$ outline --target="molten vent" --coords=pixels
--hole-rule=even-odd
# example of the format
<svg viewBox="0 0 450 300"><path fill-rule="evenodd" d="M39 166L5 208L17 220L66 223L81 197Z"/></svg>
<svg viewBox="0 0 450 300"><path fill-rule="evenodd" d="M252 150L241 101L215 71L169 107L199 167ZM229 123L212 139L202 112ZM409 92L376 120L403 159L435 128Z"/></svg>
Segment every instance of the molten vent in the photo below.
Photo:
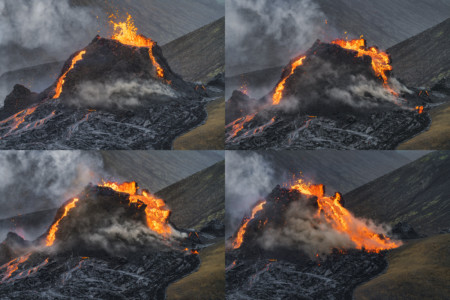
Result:
<svg viewBox="0 0 450 300"><path fill-rule="evenodd" d="M341 204L341 195L338 193L331 197L324 196L324 187L322 184L316 185L306 183L302 180L299 180L290 188L298 191L302 194L307 195L312 195L317 197L318 210L316 215L319 219L322 213L326 221L337 231L347 235L355 244L357 249L363 249L373 252L399 247L402 243L393 241L389 238L375 232L367 226L365 222L355 217L346 209Z"/></svg>
<svg viewBox="0 0 450 300"><path fill-rule="evenodd" d="M162 235L166 235L171 234L172 231L170 226L168 223L170 214L170 210L166 208L165 202L161 199L157 198L144 190L143 189L141 194L138 193L138 187L136 182L126 182L121 184L114 182L104 182L99 186L108 187L115 191L129 194L129 199L131 203L142 203L146 205L145 212L146 214L147 224L150 229L155 232Z"/></svg>
<svg viewBox="0 0 450 300"><path fill-rule="evenodd" d="M371 57L372 61L372 66L373 70L378 77L382 79L385 87L387 89L393 94L397 96L397 93L393 89L389 87L387 73L393 69L390 63L390 58L388 54L379 50L377 47L366 47L366 40L362 39L348 40L344 40L338 39L332 42L332 44L336 44L345 49L352 50L357 52L356 57L361 57L366 55Z"/></svg>
<svg viewBox="0 0 450 300"><path fill-rule="evenodd" d="M137 28L134 24L132 17L128 14L126 21L122 22L117 22L110 20L110 22L114 28L114 32L111 38L118 41L123 44L132 46L141 47L145 47L149 49L148 51L150 59L155 67L156 68L158 77L163 78L164 76L164 71L156 60L153 53L153 48L156 43L152 40L142 35L137 34ZM110 19L115 19L117 17L111 14Z"/></svg>
<svg viewBox="0 0 450 300"><path fill-rule="evenodd" d="M289 74L282 79L282 80L277 86L273 95L272 100L272 104L274 105L278 105L283 95L283 92L285 88L285 84L288 78L293 75L297 67L301 66L306 56L302 56L291 64L291 69Z"/></svg>

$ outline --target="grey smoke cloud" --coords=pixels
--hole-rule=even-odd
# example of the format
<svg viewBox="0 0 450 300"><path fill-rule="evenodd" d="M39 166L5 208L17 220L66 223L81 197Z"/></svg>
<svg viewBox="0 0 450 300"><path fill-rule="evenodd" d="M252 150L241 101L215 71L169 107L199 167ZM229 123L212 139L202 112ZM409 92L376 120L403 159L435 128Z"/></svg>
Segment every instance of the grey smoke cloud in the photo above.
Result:
<svg viewBox="0 0 450 300"><path fill-rule="evenodd" d="M273 182L274 172L270 164L264 160L262 156L255 152L247 155L243 155L238 152L232 151L225 152L226 170L225 182L226 186L226 206L232 208L226 210L226 233L230 235L237 229L243 216L247 214L252 206L259 200L267 195L273 187L271 182Z"/></svg>
<svg viewBox="0 0 450 300"><path fill-rule="evenodd" d="M79 192L90 182L97 182L104 176L103 169L103 162L99 152L79 151L1 151L0 156L0 208L0 218L5 218L51 208L59 207L62 203Z"/></svg>
<svg viewBox="0 0 450 300"><path fill-rule="evenodd" d="M32 50L41 49L48 53L49 55L58 59L64 58L94 36L98 29L96 22L95 12L83 8L71 6L68 0L41 0L37 1L23 0L4 0L0 2L0 47L5 47L13 45L23 49ZM11 59L10 55L0 61L0 69L3 70L6 64L13 65L6 60Z"/></svg>
<svg viewBox="0 0 450 300"><path fill-rule="evenodd" d="M69 101L76 106L91 106L95 107L100 106L104 107L121 108L131 107L140 105L144 99L142 98L158 95L162 95L173 98L177 96L176 92L169 86L158 82L117 80L117 81L105 83L99 82L86 82L80 85L77 90L77 96Z"/></svg>
<svg viewBox="0 0 450 300"><path fill-rule="evenodd" d="M318 5L310 0L289 0L281 1L259 0L228 0L226 4L226 60L227 76L273 66L285 65L291 57L295 56L308 49L316 39L323 36L321 27L326 18Z"/></svg>

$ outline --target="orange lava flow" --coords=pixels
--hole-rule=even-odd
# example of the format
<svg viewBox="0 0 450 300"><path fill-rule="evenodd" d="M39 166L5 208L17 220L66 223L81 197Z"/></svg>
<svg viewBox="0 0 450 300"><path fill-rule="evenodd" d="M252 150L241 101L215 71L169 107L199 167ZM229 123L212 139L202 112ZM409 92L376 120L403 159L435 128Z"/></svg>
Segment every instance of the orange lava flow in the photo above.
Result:
<svg viewBox="0 0 450 300"><path fill-rule="evenodd" d="M76 206L76 202L80 201L79 200L78 198L75 198L65 206L64 210L64 214L54 223L50 229L46 239L46 246L52 246L55 240L55 235L58 230L58 227L61 220L68 215L68 212Z"/></svg>
<svg viewBox="0 0 450 300"><path fill-rule="evenodd" d="M346 40L338 39L330 43L338 45L342 48L357 51L356 57L361 57L365 55L372 57L372 67L377 77L379 77L383 80L385 88L389 90L392 94L397 95L397 93L390 88L388 84L387 72L393 69L390 63L390 58L388 54L379 50L379 49L375 47L371 47L367 48L365 39L360 39L350 40Z"/></svg>
<svg viewBox="0 0 450 300"><path fill-rule="evenodd" d="M65 82L65 79L67 75L74 67L78 61L82 60L83 56L86 52L85 50L81 51L72 59L71 67L70 65L69 69L58 79L57 85L55 90L55 94L53 97L53 99L55 99L59 98L62 92L62 89Z"/></svg>
<svg viewBox="0 0 450 300"><path fill-rule="evenodd" d="M1 282L3 283L4 282L12 276L12 274L18 270L20 264L21 264L28 260L31 255L31 253L28 254L23 256L22 256L11 261L5 264L0 267L0 270L6 268L6 270L4 274Z"/></svg>
<svg viewBox="0 0 450 300"><path fill-rule="evenodd" d="M256 205L252 210L252 214L250 218L248 218L240 228L236 236L236 237L232 243L233 249L236 249L240 247L243 242L244 235L249 222L253 219L258 212L263 209L264 204L265 206L266 201L263 201Z"/></svg>
<svg viewBox="0 0 450 300"><path fill-rule="evenodd" d="M168 223L170 214L170 210L166 208L166 205L164 201L148 193L143 189L142 194L138 194L138 189L136 182L126 182L121 184L113 182L104 182L99 186L108 187L118 192L121 192L129 194L130 203L136 203L140 202L146 205L145 212L146 214L147 224L150 229L155 232L162 235L166 235L171 233L171 228Z"/></svg>
<svg viewBox="0 0 450 300"><path fill-rule="evenodd" d="M34 112L37 108L37 106L36 106L21 111L6 119L2 121L0 121L0 125L8 123L10 121L14 121L8 126L10 129L8 133L7 133L2 137L0 137L1 138L8 136L10 134L15 130L24 122L26 117ZM0 129L4 129L6 127L0 127Z"/></svg>
<svg viewBox="0 0 450 300"><path fill-rule="evenodd" d="M291 186L291 189L297 190L301 193L307 195L312 195L317 197L318 210L317 213L319 217L323 213L326 221L337 231L348 235L355 245L357 249L364 249L371 252L378 252L382 250L395 248L400 246L401 242L391 240L390 238L376 232L368 226L364 220L359 219L354 216L345 208L341 205L341 195L338 193L331 197L324 196L324 187L322 184L316 185L306 183L301 179Z"/></svg>
<svg viewBox="0 0 450 300"><path fill-rule="evenodd" d="M255 117L256 113L250 115L248 115L242 118L237 119L226 126L226 128L232 127L228 140L229 140L237 136L238 133L243 130L245 124L249 122Z"/></svg>
<svg viewBox="0 0 450 300"><path fill-rule="evenodd" d="M158 77L163 78L164 76L164 71L156 60L153 54L153 48L156 43L151 39L137 33L137 29L131 16L128 14L126 21L122 22L115 22L111 19L110 22L114 28L114 32L111 38L118 41L123 44L133 46L141 47L145 47L149 48L149 56L152 63L156 68ZM115 16L111 14L110 18L115 18Z"/></svg>
<svg viewBox="0 0 450 300"><path fill-rule="evenodd" d="M297 67L302 65L304 60L307 56L302 56L291 64L291 69L290 74L289 74L283 78L281 82L278 84L273 95L272 100L272 104L274 105L278 105L283 95L283 92L285 88L285 84L288 78L293 75L294 72Z"/></svg>

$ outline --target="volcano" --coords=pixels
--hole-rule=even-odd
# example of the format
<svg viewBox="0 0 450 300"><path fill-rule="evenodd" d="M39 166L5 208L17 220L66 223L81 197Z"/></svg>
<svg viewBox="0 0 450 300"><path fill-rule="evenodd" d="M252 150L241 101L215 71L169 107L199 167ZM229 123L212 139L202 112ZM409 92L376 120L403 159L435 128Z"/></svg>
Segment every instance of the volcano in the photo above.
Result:
<svg viewBox="0 0 450 300"><path fill-rule="evenodd" d="M347 299L351 297L354 288L362 282L367 281L384 270L387 264L385 259L386 251L401 246L401 241L393 240L379 227L367 220L356 219L344 206L345 202L339 192L330 197L325 195L325 187L298 180L286 187L276 186L266 198L257 202L248 216L243 219L239 228L228 241L228 249L226 253L226 266L227 293L229 299L241 299L246 297L254 299L269 298L298 299Z"/></svg>
<svg viewBox="0 0 450 300"><path fill-rule="evenodd" d="M177 137L204 122L206 118L205 104L219 95L221 91L216 87L211 88L184 81L181 77L172 71L156 42L139 34L129 15L126 21L121 22L113 20L114 33L111 38L95 37L88 46L74 53L65 63L60 75L54 84L40 93L34 93L23 86L17 84L11 94L6 97L4 106L0 113L0 147L19 149L171 149L173 140Z"/></svg>
<svg viewBox="0 0 450 300"><path fill-rule="evenodd" d="M368 47L364 38L355 40L336 40L330 43L317 42L304 54L295 58L283 69L280 80L269 94L260 99L253 99L241 92L235 90L227 105L227 149L393 149L401 142L412 137L427 128L431 122L427 112L433 101L426 93L408 88L392 76L393 72L389 55L375 47Z"/></svg>
<svg viewBox="0 0 450 300"><path fill-rule="evenodd" d="M201 263L197 252L215 237L211 234L177 228L170 220L170 212L164 201L139 188L135 182L123 183L105 182L99 185L89 185L75 198L69 200L60 207L52 224L42 236L31 242L26 241L11 232L0 248L0 291L3 296L22 299L51 298L59 299L69 297L79 298L92 297L104 299L118 298L141 299L165 299L165 288L171 283L195 271Z"/></svg>

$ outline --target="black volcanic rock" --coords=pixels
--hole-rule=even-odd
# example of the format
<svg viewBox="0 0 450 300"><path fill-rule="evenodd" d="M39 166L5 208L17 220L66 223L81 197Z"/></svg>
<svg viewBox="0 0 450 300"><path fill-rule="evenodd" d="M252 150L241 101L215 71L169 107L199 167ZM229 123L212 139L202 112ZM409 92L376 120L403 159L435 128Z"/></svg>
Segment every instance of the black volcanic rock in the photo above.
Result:
<svg viewBox="0 0 450 300"><path fill-rule="evenodd" d="M27 249L31 244L30 242L25 240L21 237L15 233L9 231L6 238L0 245L0 266L18 256L22 255Z"/></svg>
<svg viewBox="0 0 450 300"><path fill-rule="evenodd" d="M97 37L87 47L73 54L65 63L60 75L67 73L60 98L53 99L58 80L38 95L33 95L33 101L28 100L31 96L24 90L15 94L23 95L22 103L40 103L31 111L20 115L14 120L9 120L0 126L0 148L9 149L171 149L173 141L176 137L192 129L203 122L207 116L204 104L221 96L221 91L216 87L198 89L195 84L184 81L172 71L157 44L153 48L154 58L164 71L164 78L157 77L155 67L149 56L148 48L124 45L114 40ZM72 59L78 55L81 51L87 51L71 70Z"/></svg>
<svg viewBox="0 0 450 300"><path fill-rule="evenodd" d="M293 74L286 80L282 98L279 105L272 106L272 98L275 88L267 96L255 101L244 101L235 94L228 100L231 113L227 120L231 122L233 118L248 114L247 110L239 116L240 105L245 102L248 107L252 106L257 113L247 123L237 122L241 128L235 136L235 128L227 126L227 149L393 149L401 142L426 129L431 121L427 113L427 104L434 101L424 95L419 95L419 91L404 92L397 99L386 90L381 79L376 76L371 65L371 56L355 57L356 52L342 48L333 44L328 44L317 41L307 52L302 65L296 68ZM302 56L298 56L291 61L283 70L280 80L290 74L291 64ZM425 106L425 112L419 115L415 109L416 106Z"/></svg>
<svg viewBox="0 0 450 300"><path fill-rule="evenodd" d="M218 220L214 219L209 222L203 227L200 230L200 232L211 234L212 234L216 236L224 236L225 234L225 225L221 222Z"/></svg>
<svg viewBox="0 0 450 300"><path fill-rule="evenodd" d="M29 89L22 85L16 84L14 87L12 92L5 98L4 105L0 110L0 118L5 118L12 115L33 104L37 102L38 98L38 93L32 93Z"/></svg>
<svg viewBox="0 0 450 300"><path fill-rule="evenodd" d="M400 223L395 224L391 231L393 235L403 240L413 239L420 238L420 235L415 231L413 227L406 223L398 222Z"/></svg>

